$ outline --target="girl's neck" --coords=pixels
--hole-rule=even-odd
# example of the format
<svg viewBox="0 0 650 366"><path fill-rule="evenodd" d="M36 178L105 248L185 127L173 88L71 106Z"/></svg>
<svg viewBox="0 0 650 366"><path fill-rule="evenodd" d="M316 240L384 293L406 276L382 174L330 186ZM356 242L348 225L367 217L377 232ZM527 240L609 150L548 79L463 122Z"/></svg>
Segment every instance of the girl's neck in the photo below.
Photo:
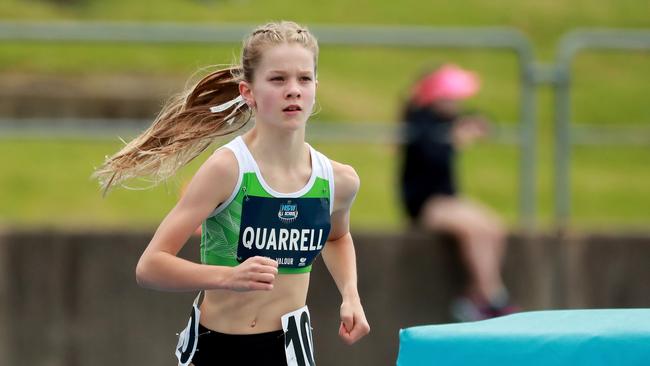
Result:
<svg viewBox="0 0 650 366"><path fill-rule="evenodd" d="M249 149L258 163L267 164L272 164L276 166L282 166L288 169L304 167L305 161L309 162L309 151L305 144L305 132L304 128L299 130L291 131L284 131L276 129L266 129L257 125L242 136Z"/></svg>

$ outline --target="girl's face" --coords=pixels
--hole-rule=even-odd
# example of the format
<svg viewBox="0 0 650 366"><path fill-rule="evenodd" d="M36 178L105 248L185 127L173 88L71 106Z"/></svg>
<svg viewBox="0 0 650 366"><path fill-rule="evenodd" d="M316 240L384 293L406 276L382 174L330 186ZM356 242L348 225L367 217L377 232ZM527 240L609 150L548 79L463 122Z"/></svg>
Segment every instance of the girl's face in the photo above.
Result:
<svg viewBox="0 0 650 366"><path fill-rule="evenodd" d="M270 124L282 128L297 129L303 127L311 114L314 105L316 86L314 56L311 51L298 44L288 44L284 43L265 50L259 64L254 72L254 79L252 83L242 82L239 87L242 95L248 102L253 104L255 110L256 122Z"/></svg>

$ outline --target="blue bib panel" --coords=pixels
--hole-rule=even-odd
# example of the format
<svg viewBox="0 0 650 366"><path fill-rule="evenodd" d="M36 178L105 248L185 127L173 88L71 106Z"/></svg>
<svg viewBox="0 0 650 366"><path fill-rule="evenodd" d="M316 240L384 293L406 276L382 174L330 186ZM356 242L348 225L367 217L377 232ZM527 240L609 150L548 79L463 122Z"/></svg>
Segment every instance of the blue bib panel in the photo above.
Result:
<svg viewBox="0 0 650 366"><path fill-rule="evenodd" d="M237 259L240 263L253 256L261 256L268 257L277 261L280 268L308 268L321 251L328 237L331 226L330 221L330 202L328 198L308 198L304 197L290 198L247 196L243 199L241 222L237 250Z"/></svg>

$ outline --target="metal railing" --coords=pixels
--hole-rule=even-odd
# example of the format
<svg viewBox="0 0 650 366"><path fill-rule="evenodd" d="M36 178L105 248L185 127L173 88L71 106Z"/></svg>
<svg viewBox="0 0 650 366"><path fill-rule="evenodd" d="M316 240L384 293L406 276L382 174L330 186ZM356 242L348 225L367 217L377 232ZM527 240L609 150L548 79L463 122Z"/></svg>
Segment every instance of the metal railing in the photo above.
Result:
<svg viewBox="0 0 650 366"><path fill-rule="evenodd" d="M461 28L316 26L311 29L318 37L320 45L397 47L402 48L448 48L471 49L481 48L505 50L516 53L519 69L519 119L516 139L520 150L519 173L519 222L524 229L533 229L535 225L536 117L536 90L539 85L552 84L555 94L555 143L554 150L555 224L560 228L568 225L570 210L570 161L571 145L576 142L601 144L612 139L613 134L603 129L572 128L570 112L571 66L577 55L584 50L650 50L650 30L620 30L610 29L580 30L571 32L561 38L554 65L535 64L532 46L526 37L517 30L506 28ZM84 42L172 44L181 43L239 43L252 27L248 25L186 25L166 23L148 24L137 23L35 22L0 22L0 41L53 42ZM316 138L343 141L359 140L396 143L399 135L395 125L373 123L373 128L367 128L364 124L324 123L309 133ZM80 126L85 126L86 134L104 135L106 123L100 119L69 119L58 124L59 134L74 135ZM19 120L0 118L0 131L37 133L48 122L40 119ZM133 131L146 124L139 119L110 120L113 130ZM618 131L615 137L636 144L650 144L650 137L643 133ZM502 129L497 135L497 140L513 142L512 134Z"/></svg>
<svg viewBox="0 0 650 366"><path fill-rule="evenodd" d="M485 48L511 51L516 54L519 67L520 98L518 140L520 150L519 175L519 213L521 227L532 229L535 223L535 140L536 111L533 49L527 38L520 32L514 29L490 27L484 28L381 27L323 26L315 26L310 28L318 38L321 45L356 46L406 47L415 48L457 48L466 49ZM239 43L252 27L248 25L193 25L167 24L59 22L55 23L39 22L0 22L0 41L60 42L158 43L162 44L187 43Z"/></svg>
<svg viewBox="0 0 650 366"><path fill-rule="evenodd" d="M570 32L561 38L558 47L555 68L555 77L553 81L555 92L555 137L554 166L555 226L561 229L568 226L571 203L570 186L570 162L572 139L570 106L571 76L571 65L580 52L586 50L650 50L650 31L644 30L593 29L595 30L578 30ZM642 143L650 141L650 136L639 136L635 139L629 139L628 135L628 141L634 141Z"/></svg>
<svg viewBox="0 0 650 366"><path fill-rule="evenodd" d="M573 31L564 36L559 42L555 65L540 65L535 63L532 46L526 37L517 30L506 28L461 28L317 26L312 28L321 45L398 47L403 48L454 48L467 49L484 48L513 51L517 57L519 68L519 119L516 139L506 130L497 131L496 140L518 143L520 151L519 172L519 221L522 228L533 229L535 225L536 117L536 89L539 85L552 84L555 92L555 142L554 149L555 225L560 228L568 225L570 210L570 165L571 145L576 142L598 144L612 141L612 137L634 144L650 144L650 136L645 133L618 131L616 135L603 129L572 128L570 112L571 66L577 55L584 50L650 50L650 31L603 29ZM252 27L248 25L185 25L168 23L146 24L139 23L35 22L0 22L0 41L53 42L85 42L170 44L181 43L239 43ZM83 126L85 136L99 136L107 134L108 121L100 119L67 119L57 124L57 131L43 132L42 127L52 122L44 119L19 120L8 118L0 118L0 130L5 135L27 133L46 136L75 136ZM367 128L365 124L319 123L309 134L318 139L346 141L398 142L397 126L373 122L373 128ZM111 131L132 132L142 128L148 122L135 119L112 119L110 123Z"/></svg>

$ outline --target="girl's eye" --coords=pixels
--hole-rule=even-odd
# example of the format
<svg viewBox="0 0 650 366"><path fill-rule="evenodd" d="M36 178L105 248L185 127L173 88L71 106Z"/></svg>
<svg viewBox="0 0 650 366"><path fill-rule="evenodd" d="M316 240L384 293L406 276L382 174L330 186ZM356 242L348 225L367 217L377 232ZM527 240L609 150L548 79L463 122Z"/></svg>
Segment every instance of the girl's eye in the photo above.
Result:
<svg viewBox="0 0 650 366"><path fill-rule="evenodd" d="M313 78L306 76L302 77L301 76L301 81L305 81L305 82L313 80L311 79Z"/></svg>
<svg viewBox="0 0 650 366"><path fill-rule="evenodd" d="M274 81L282 81L284 80L283 77L277 76L275 77L273 77L269 80Z"/></svg>

